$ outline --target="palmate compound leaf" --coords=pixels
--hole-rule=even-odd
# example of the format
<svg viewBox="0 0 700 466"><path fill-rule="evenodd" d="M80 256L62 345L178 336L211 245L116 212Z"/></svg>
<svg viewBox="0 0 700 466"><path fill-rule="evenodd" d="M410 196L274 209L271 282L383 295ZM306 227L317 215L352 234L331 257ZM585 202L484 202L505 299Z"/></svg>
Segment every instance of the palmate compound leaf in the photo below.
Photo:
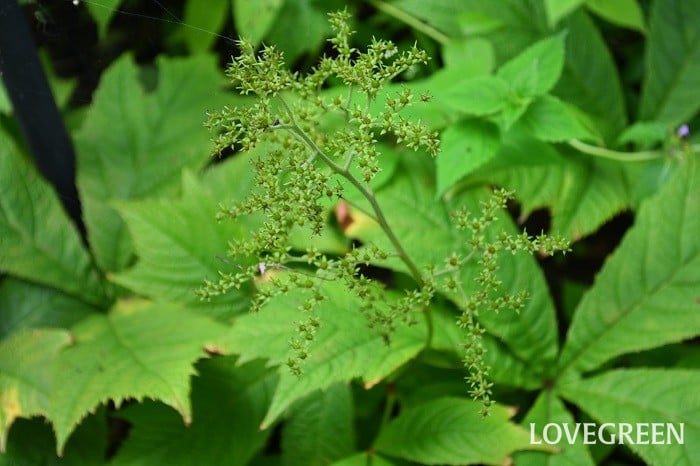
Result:
<svg viewBox="0 0 700 466"><path fill-rule="evenodd" d="M176 190L183 168L197 169L206 165L210 134L202 124L207 108L219 108L228 97L217 87L224 81L212 56L199 55L185 59L162 59L158 61L158 81L156 89L147 94L139 78L139 70L131 57L125 56L119 59L106 70L84 123L76 136L78 163L77 180L83 206L89 241L98 263L104 270L115 271L123 269L133 257L132 244L125 225L110 202L141 199L158 194L169 194Z"/></svg>
<svg viewBox="0 0 700 466"><path fill-rule="evenodd" d="M196 360L206 355L205 349L214 350L226 327L174 305L149 303L137 300L119 301L106 315L95 315L76 325L71 331L76 342L57 357L53 373L53 389L51 393L48 417L53 423L57 438L58 452L62 450L68 437L77 424L87 413L108 400L113 400L118 406L126 399L152 398L171 406L182 415L184 425L191 422L190 377L196 373L193 367Z"/></svg>
<svg viewBox="0 0 700 466"><path fill-rule="evenodd" d="M217 357L199 362L195 368L199 374L192 378L192 424L186 427L177 412L161 403L148 400L138 404L132 404L117 413L133 425L127 438L111 464L115 466L147 466L162 465L177 466L210 465L244 466L250 464L251 457L263 447L270 434L270 430L260 431L259 425L269 404L277 379L274 369L265 367L265 362L260 360L238 365L235 357L229 356Z"/></svg>
<svg viewBox="0 0 700 466"><path fill-rule="evenodd" d="M641 438L649 444L638 444L637 427L632 437L633 445L626 441L627 446L644 459L648 464L656 466L692 466L700 464L700 390L700 371L676 369L622 369L607 372L591 378L563 383L558 390L569 401L579 406L599 423L610 422L626 422L634 426L638 423L646 424L647 436ZM679 445L673 432L667 430L667 422L680 434L683 428L683 443ZM663 434L654 438L651 423L663 423L655 428ZM612 427L606 435L618 434L616 441L620 441L618 427ZM661 441L666 444L652 444Z"/></svg>
<svg viewBox="0 0 700 466"><path fill-rule="evenodd" d="M545 445L531 446L528 431L508 421L513 412L507 408L494 406L489 416L484 418L479 414L480 404L476 401L453 397L444 397L403 411L398 417L383 428L374 444L374 448L381 453L406 459L428 465L458 465L479 463L494 465L507 464L508 456L517 450L531 449L552 451Z"/></svg>
<svg viewBox="0 0 700 466"><path fill-rule="evenodd" d="M593 287L585 294L576 310L559 363L560 371L588 371L621 354L651 348L697 336L700 332L700 242L697 235L700 230L700 164L696 157L690 157L677 167L675 172L658 194L642 203L634 226L597 276Z"/></svg>
<svg viewBox="0 0 700 466"><path fill-rule="evenodd" d="M0 272L9 273L27 280L56 288L69 295L95 306L104 305L107 300L99 275L81 241L78 232L66 215L55 193L50 186L29 164L11 143L9 136L0 133Z"/></svg>
<svg viewBox="0 0 700 466"><path fill-rule="evenodd" d="M51 375L58 353L71 342L70 334L65 330L43 329L30 329L14 333L0 343L0 451L4 451L8 432L15 419L22 417L26 418L39 415L47 416L49 408L49 400L52 390L52 382Z"/></svg>
<svg viewBox="0 0 700 466"><path fill-rule="evenodd" d="M426 341L426 331L420 315L415 316L420 324L410 327L398 325L390 345L386 345L379 333L368 328L366 319L360 312L360 301L338 282L323 282L321 292L328 298L318 304L314 312L321 321L321 325L310 347L308 359L302 363L302 376L294 376L284 363L292 355L288 341L295 335L296 323L305 316L299 308L308 297L303 291L294 290L274 298L257 313L238 317L225 340L225 349L240 355L241 362L259 358L269 359L271 364L279 364L280 381L261 427L266 428L273 422L295 401L316 390L326 389L336 382L345 382L360 377L368 387L374 385L417 354L423 347Z"/></svg>

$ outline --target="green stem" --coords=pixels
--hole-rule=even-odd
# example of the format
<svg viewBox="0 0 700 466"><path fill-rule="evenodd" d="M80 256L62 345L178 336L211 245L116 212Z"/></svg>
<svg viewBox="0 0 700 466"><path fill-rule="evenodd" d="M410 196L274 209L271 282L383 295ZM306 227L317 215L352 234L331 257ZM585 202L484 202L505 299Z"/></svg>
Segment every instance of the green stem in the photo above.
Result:
<svg viewBox="0 0 700 466"><path fill-rule="evenodd" d="M578 140L573 139L568 141L568 144L581 152L598 157L627 162L647 161L659 158L666 157L666 153L659 151L657 151L622 152L588 144Z"/></svg>
<svg viewBox="0 0 700 466"><path fill-rule="evenodd" d="M290 108L283 98L278 96L292 124L282 127L291 131L297 137L325 162L333 172L343 177L351 183L363 196L370 203L377 221L393 246L397 254L401 260L407 267L412 277L417 283L420 288L426 283L421 273L417 266L408 255L393 231L376 199L375 195L369 186L364 186L349 170L349 169L338 164L334 161L324 152L317 145L306 133L303 129L297 125L293 114ZM433 325L429 310L424 308L423 313L426 319L427 331L427 347L432 340L433 330Z"/></svg>
<svg viewBox="0 0 700 466"><path fill-rule="evenodd" d="M403 22L416 30L421 32L432 38L437 42L443 45L449 42L450 38L441 32L414 16L386 2L378 0L369 0L369 3L377 9Z"/></svg>

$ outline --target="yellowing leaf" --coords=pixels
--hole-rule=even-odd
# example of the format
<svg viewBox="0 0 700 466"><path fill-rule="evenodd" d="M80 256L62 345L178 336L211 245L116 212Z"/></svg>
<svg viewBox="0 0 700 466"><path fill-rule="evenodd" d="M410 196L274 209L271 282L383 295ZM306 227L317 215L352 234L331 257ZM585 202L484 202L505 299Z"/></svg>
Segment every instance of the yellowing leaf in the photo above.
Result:
<svg viewBox="0 0 700 466"><path fill-rule="evenodd" d="M15 333L0 343L0 451L5 451L8 430L18 416L27 418L38 415L46 416L49 409L49 400L52 390L52 370L59 351L70 343L71 337L67 331L39 329L23 331Z"/></svg>
<svg viewBox="0 0 700 466"><path fill-rule="evenodd" d="M118 405L129 397L139 400L147 397L162 401L178 411L187 425L191 421L190 376L195 374L193 363L205 355L205 345L217 343L225 327L173 305L119 302L107 315L95 315L74 327L75 344L60 354L56 362L49 414L57 435L57 449L61 452L70 433L82 418L101 403L112 400Z"/></svg>

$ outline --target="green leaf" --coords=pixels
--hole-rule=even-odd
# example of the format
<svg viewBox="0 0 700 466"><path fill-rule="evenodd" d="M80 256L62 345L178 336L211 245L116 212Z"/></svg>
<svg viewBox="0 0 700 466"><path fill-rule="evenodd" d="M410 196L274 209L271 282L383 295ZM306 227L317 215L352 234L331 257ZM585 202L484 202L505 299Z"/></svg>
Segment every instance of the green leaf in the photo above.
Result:
<svg viewBox="0 0 700 466"><path fill-rule="evenodd" d="M480 12L466 12L457 16L459 29L462 35L469 37L484 34L498 30L504 27L506 24L499 19ZM449 18L452 20L455 18Z"/></svg>
<svg viewBox="0 0 700 466"><path fill-rule="evenodd" d="M163 58L158 61L158 85L154 92L146 94L138 78L138 69L128 56L120 58L105 72L83 126L77 136L78 168L78 181L90 243L98 263L104 270L117 271L128 265L132 255L132 243L124 223L110 204L114 200L140 199L157 194L172 193L178 185L182 168L198 169L206 164L210 136L202 124L207 107L221 106L222 93L216 89L222 79L213 57L201 55L185 59L171 59Z"/></svg>
<svg viewBox="0 0 700 466"><path fill-rule="evenodd" d="M119 6L122 2L122 0L99 0L101 2L87 1L85 3L90 13L97 24L99 36L104 38L109 23L116 13Z"/></svg>
<svg viewBox="0 0 700 466"><path fill-rule="evenodd" d="M517 450L543 448L530 446L528 434L525 430L508 421L512 413L500 406L493 406L490 416L483 418L479 415L480 403L470 400L446 397L403 411L398 417L383 428L373 447L381 453L406 459L424 464L443 464L456 465L482 463L499 465L506 463L508 456Z"/></svg>
<svg viewBox="0 0 700 466"><path fill-rule="evenodd" d="M129 397L139 400L147 397L162 401L178 411L187 425L192 421L189 378L195 373L193 363L205 355L204 348L216 352L216 343L226 327L171 305L146 303L138 301L124 301L117 304L108 315L97 315L83 321L73 329L76 343L59 355L55 365L53 387L61 387L52 391L49 413L56 432L59 454L75 425L92 409L108 400L113 400L117 406Z"/></svg>
<svg viewBox="0 0 700 466"><path fill-rule="evenodd" d="M646 32L643 12L636 0L586 0L586 6L597 15L610 22L618 25L636 30L642 33Z"/></svg>
<svg viewBox="0 0 700 466"><path fill-rule="evenodd" d="M441 134L441 151L436 160L437 172L437 196L440 196L458 180L495 156L500 145L500 135L497 127L487 121L472 119L474 120L462 120L450 126Z"/></svg>
<svg viewBox="0 0 700 466"><path fill-rule="evenodd" d="M664 435L666 431L666 423L670 423L679 432L683 423L684 439L683 444L678 444L673 436L669 437L672 443L663 445L650 443L655 439L650 435L646 438L649 444L633 443L625 442L627 447L643 458L648 464L665 465L693 466L700 462L700 393L697 388L700 384L700 372L696 370L664 369L627 369L611 371L595 377L561 385L559 390L566 399L576 404L599 422L623 422L634 424L664 423ZM612 427L610 431L619 434L616 427Z"/></svg>
<svg viewBox="0 0 700 466"><path fill-rule="evenodd" d="M700 106L700 96L697 91L700 86L700 0L668 0L653 3L650 16L650 30L646 56L646 72L643 84L639 115L639 120L654 120L672 126L685 122L695 114Z"/></svg>
<svg viewBox="0 0 700 466"><path fill-rule="evenodd" d="M629 206L630 194L625 172L619 163L604 160L579 157L562 157L550 146L521 133L506 134L501 150L494 160L498 165L487 164L474 174L475 178L497 184L515 191L522 205L521 218L525 218L533 211L542 207L548 207L552 215L552 231L576 240L595 231L605 222ZM539 153L541 158L528 164L527 157Z"/></svg>
<svg viewBox="0 0 700 466"><path fill-rule="evenodd" d="M527 390L537 390L541 388L544 382L549 376L548 372L551 372L547 366L541 367L537 367L537 361L531 361L525 360L504 342L488 334L484 334L483 345L486 351L483 359L490 368L490 376L494 383L506 387L515 387ZM511 316L509 317L517 319L520 316Z"/></svg>
<svg viewBox="0 0 700 466"><path fill-rule="evenodd" d="M282 465L287 466L318 466L327 465L351 453L354 447L353 407L352 394L348 385L344 383L337 383L322 391L310 394L295 405L282 433Z"/></svg>
<svg viewBox="0 0 700 466"><path fill-rule="evenodd" d="M521 98L534 97L544 94L551 90L559 79L563 68L564 60L564 42L565 34L559 34L539 41L530 46L520 54L501 66L497 72L497 76L508 83L513 91Z"/></svg>
<svg viewBox="0 0 700 466"><path fill-rule="evenodd" d="M470 77L490 74L493 70L495 61L493 45L488 40L477 38L471 38L471 39L455 40L449 42L442 47L442 56L445 68L460 68L462 77Z"/></svg>
<svg viewBox="0 0 700 466"><path fill-rule="evenodd" d="M462 15L470 11L469 6L462 2L455 2L452 0L399 0L391 2L392 6L419 20L424 22L452 38L456 38L462 35L459 20Z"/></svg>
<svg viewBox="0 0 700 466"><path fill-rule="evenodd" d="M550 95L545 95L539 97L531 103L519 121L525 129L539 139L548 142L560 142L572 139L589 139L598 140L599 138L588 129L581 119L579 114L575 108Z"/></svg>
<svg viewBox="0 0 700 466"><path fill-rule="evenodd" d="M585 0L544 0L545 7L549 24L553 27L559 22L559 20L568 15L582 4L583 4Z"/></svg>
<svg viewBox="0 0 700 466"><path fill-rule="evenodd" d="M226 349L241 355L242 362L258 358L268 358L271 364L280 364L280 382L262 425L266 428L273 422L295 401L316 390L327 388L336 382L345 382L360 376L368 387L374 385L418 353L425 344L425 326L421 324L410 327L399 326L393 335L391 345L386 345L380 335L367 328L367 321L361 313L359 300L341 285L334 282L328 282L320 289L327 299L320 303L315 311L322 324L309 350L309 356L302 366L303 373L300 377L294 376L284 363L291 355L288 341L295 335L296 324L303 314L298 309L308 297L303 292L296 290L272 299L259 313L244 315L237 319L226 340Z"/></svg>
<svg viewBox="0 0 700 466"><path fill-rule="evenodd" d="M609 143L614 142L619 132L623 130L627 123L626 108L617 68L610 52L600 33L588 15L583 11L578 11L563 22L562 27L567 29L567 36L564 67L561 78L554 89L554 94L591 116L597 124L598 129Z"/></svg>
<svg viewBox="0 0 700 466"><path fill-rule="evenodd" d="M649 147L663 142L668 138L669 134L668 128L664 125L657 122L637 122L627 128L618 138L618 145L632 143L638 146L645 147Z"/></svg>
<svg viewBox="0 0 700 466"><path fill-rule="evenodd" d="M75 466L99 466L108 464L105 460L108 436L107 429L107 421L104 409L99 409L95 415L88 416L78 427L66 445L65 452L59 459L56 455L56 444L55 437L50 425L42 418L34 418L30 420L20 419L14 424L8 438L7 450L4 454L0 453L0 466L44 466L48 465Z"/></svg>
<svg viewBox="0 0 700 466"><path fill-rule="evenodd" d="M543 0L502 0L498 2L485 2L481 0L463 0L457 3L468 12L470 16L479 16L487 18L491 18L491 22L499 23L501 27L495 28L491 31L482 30L479 34L485 34L484 38L489 39L496 48L497 63L503 63L515 56L523 50L550 32Z"/></svg>
<svg viewBox="0 0 700 466"><path fill-rule="evenodd" d="M5 450L8 431L15 420L20 417L27 418L38 415L46 415L49 409L49 399L52 387L51 372L59 352L71 343L71 336L67 331L59 330L37 329L17 332L0 343L0 452Z"/></svg>
<svg viewBox="0 0 700 466"><path fill-rule="evenodd" d="M121 204L118 208L129 228L139 259L135 266L118 274L110 276L111 280L142 295L159 300L176 302L223 321L227 321L247 309L252 291L250 285L238 290L233 289L224 295L212 298L212 302L203 302L194 294L195 290L203 286L205 278L216 282L219 277L219 271L237 272L236 265L224 262L220 258L225 255L230 241L247 234L250 221L226 221L219 223L214 220L219 203L224 196L214 195L189 173L183 175L182 197L175 200L171 198ZM244 180L249 170L247 157L236 157L236 164L228 164L220 170L228 175L229 179Z"/></svg>
<svg viewBox="0 0 700 466"><path fill-rule="evenodd" d="M495 113L501 110L507 102L510 97L510 90L507 82L499 78L491 76L477 76L465 81L462 81L444 90L436 89L434 92L437 100L453 110L467 114L476 115L485 115Z"/></svg>
<svg viewBox="0 0 700 466"><path fill-rule="evenodd" d="M292 63L304 53L316 51L322 47L324 37L331 34L326 14L333 10L334 2L311 0L285 0L266 36L271 44L275 45L277 49L282 51L287 62ZM242 1L247 4L254 4L258 2ZM236 3L242 3L241 0L237 0ZM269 3L273 0L265 0Z"/></svg>
<svg viewBox="0 0 700 466"><path fill-rule="evenodd" d="M259 44L266 35L275 21L285 3L285 0L264 0L253 2L246 0L233 0L233 15L236 28L240 36L246 38L255 45Z"/></svg>
<svg viewBox="0 0 700 466"><path fill-rule="evenodd" d="M259 424L269 403L276 380L274 373L261 360L238 366L234 357L218 357L206 360L197 365L198 376L192 378L192 424L184 426L179 414L165 405L148 400L138 405L132 405L119 412L118 416L126 419L133 425L126 440L111 464L115 466L148 466L157 465L190 466L195 464L241 466L247 465L254 454L264 446L270 432L259 430Z"/></svg>
<svg viewBox="0 0 700 466"><path fill-rule="evenodd" d="M371 464L373 466L403 466L407 464L402 461L398 462L390 461L383 457L372 452L373 453L360 453L333 463L331 466L367 466L367 464Z"/></svg>
<svg viewBox="0 0 700 466"><path fill-rule="evenodd" d="M522 466L594 466L595 462L588 449L583 443L581 436L573 445L563 440L557 447L562 450L558 453L530 451L517 452L514 456L515 464ZM541 442L541 435L546 424L551 423L565 424L573 426L576 420L563 403L552 390L544 390L539 395L523 420L522 425L529 430L531 437L534 430L536 440Z"/></svg>
<svg viewBox="0 0 700 466"><path fill-rule="evenodd" d="M593 369L614 357L625 353L647 349L700 335L700 317L697 291L700 286L700 244L697 240L697 233L700 229L700 165L692 157L680 166L657 195L643 202L632 228L597 276L595 284L585 295L577 308L559 364L561 371L576 370L581 372Z"/></svg>
<svg viewBox="0 0 700 466"><path fill-rule="evenodd" d="M0 307L3 311L0 317L0 340L17 331L33 328L48 327L68 328L78 321L96 311L95 308L77 299L62 293L57 290L10 277L6 277L0 284Z"/></svg>
<svg viewBox="0 0 700 466"><path fill-rule="evenodd" d="M188 0L185 5L183 23L184 27L182 32L189 49L192 53L202 53L209 49L218 37L214 31L220 31L226 20L229 0Z"/></svg>
<svg viewBox="0 0 700 466"><path fill-rule="evenodd" d="M12 145L8 137L0 137L0 184L2 191L0 198L0 271L55 288L93 305L100 306L107 301L101 280L81 242L78 232L66 215L53 190L22 157Z"/></svg>
<svg viewBox="0 0 700 466"><path fill-rule="evenodd" d="M13 109L12 104L7 93L4 83L0 87L0 112L4 113L9 114L11 113Z"/></svg>

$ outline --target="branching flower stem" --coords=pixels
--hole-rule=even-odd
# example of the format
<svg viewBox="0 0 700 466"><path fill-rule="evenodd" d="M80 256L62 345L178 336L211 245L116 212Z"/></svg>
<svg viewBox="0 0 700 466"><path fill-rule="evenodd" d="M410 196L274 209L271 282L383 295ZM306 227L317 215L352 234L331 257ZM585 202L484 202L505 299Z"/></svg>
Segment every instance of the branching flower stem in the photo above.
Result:
<svg viewBox="0 0 700 466"><path fill-rule="evenodd" d="M289 119L290 124L277 126L278 128L290 130L298 138L334 172L349 181L362 195L370 204L374 213L374 217L393 246L398 256L408 269L411 276L420 287L424 286L425 280L417 266L408 255L389 224L378 202L374 193L369 186L366 186L351 173L347 166L341 166L334 161L322 150L317 145L296 122L293 112L282 96L278 97ZM432 339L433 325L429 309L423 309L427 327L427 337L428 347Z"/></svg>

